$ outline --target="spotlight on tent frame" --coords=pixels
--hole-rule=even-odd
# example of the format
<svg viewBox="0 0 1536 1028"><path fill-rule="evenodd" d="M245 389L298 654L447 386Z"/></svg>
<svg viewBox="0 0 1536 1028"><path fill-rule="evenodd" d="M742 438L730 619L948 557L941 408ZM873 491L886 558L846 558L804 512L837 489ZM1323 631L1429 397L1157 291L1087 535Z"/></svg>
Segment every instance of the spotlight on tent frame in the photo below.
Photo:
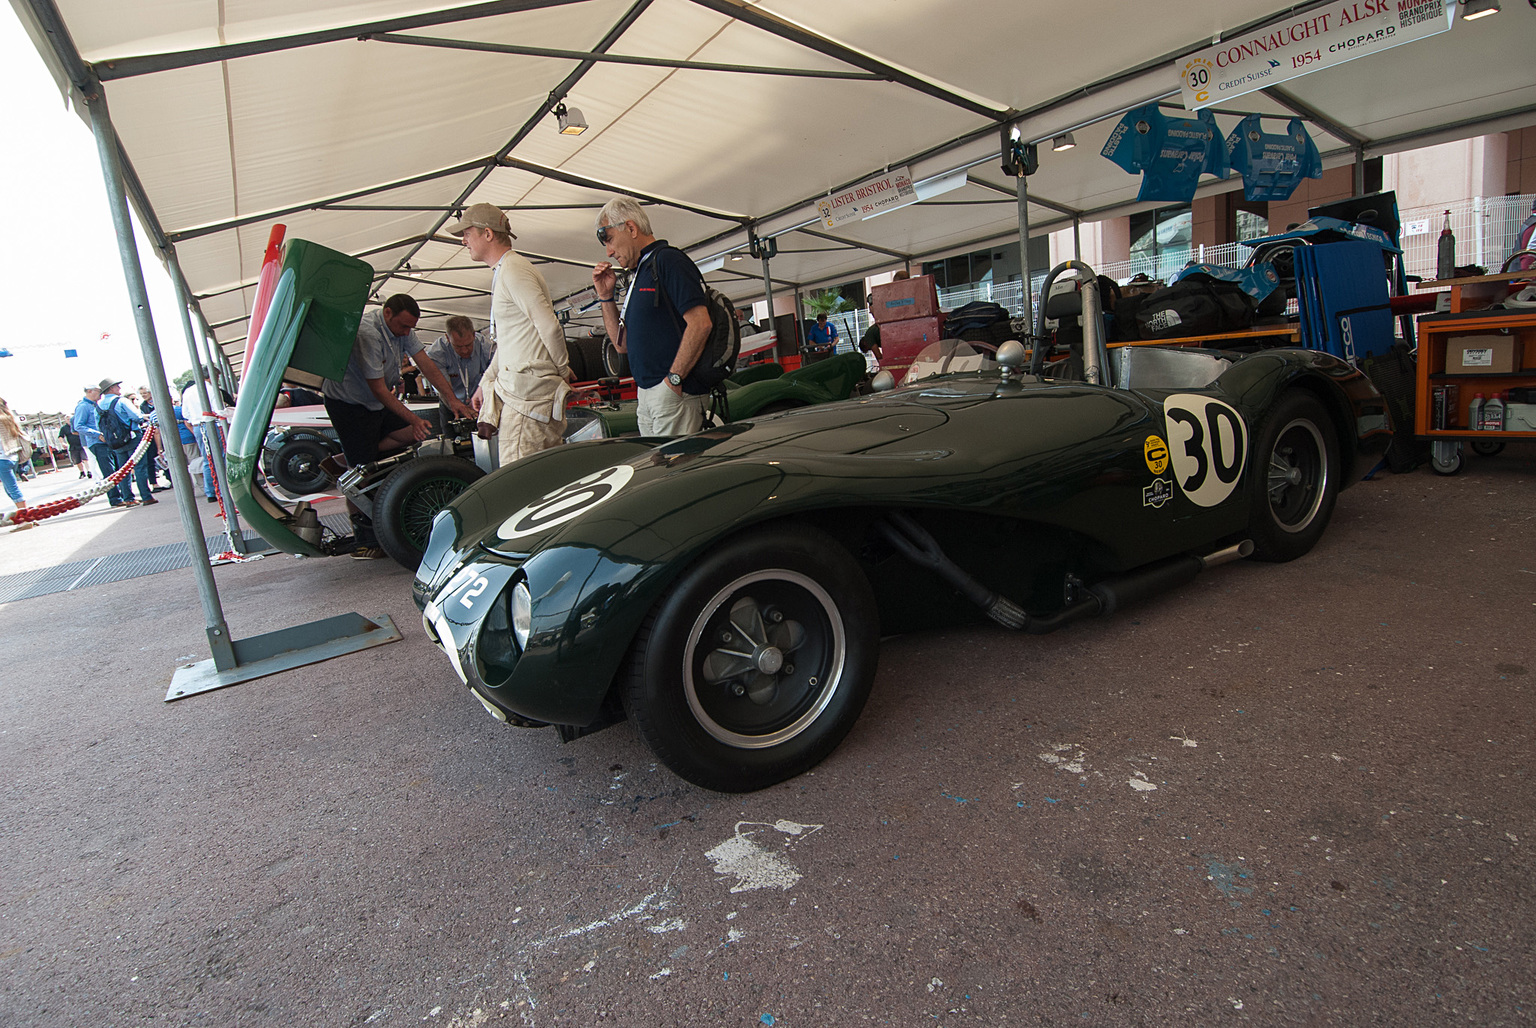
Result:
<svg viewBox="0 0 1536 1028"><path fill-rule="evenodd" d="M1462 18L1466 21L1470 21L1499 13L1501 9L1500 0L1462 0L1463 9Z"/></svg>
<svg viewBox="0 0 1536 1028"><path fill-rule="evenodd" d="M1071 132L1067 132L1060 135L1055 136L1052 141L1052 150L1056 152L1061 152L1072 149L1076 146L1075 139Z"/></svg>
<svg viewBox="0 0 1536 1028"><path fill-rule="evenodd" d="M554 111L561 134L574 136L579 135L587 129L588 125L580 110L575 108L569 108L562 102L555 107Z"/></svg>

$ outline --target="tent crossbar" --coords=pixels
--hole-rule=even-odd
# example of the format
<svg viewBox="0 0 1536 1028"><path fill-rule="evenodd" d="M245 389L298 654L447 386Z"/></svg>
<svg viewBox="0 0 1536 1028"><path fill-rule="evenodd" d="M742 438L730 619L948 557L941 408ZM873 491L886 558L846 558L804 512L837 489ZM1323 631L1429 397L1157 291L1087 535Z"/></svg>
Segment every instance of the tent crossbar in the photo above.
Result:
<svg viewBox="0 0 1536 1028"><path fill-rule="evenodd" d="M492 165L494 158L487 157L441 169L326 198L168 233L166 237L172 243L180 242L310 211L320 210L332 205L475 170L487 171Z"/></svg>
<svg viewBox="0 0 1536 1028"><path fill-rule="evenodd" d="M949 89L938 83L913 74L771 14L745 0L692 0L696 4L857 68L861 68L878 76L995 122L1009 119L1015 113L1005 107L991 104Z"/></svg>
<svg viewBox="0 0 1536 1028"><path fill-rule="evenodd" d="M583 61L567 75L550 93L545 106L527 120L497 153L461 191L454 203L462 205L480 187L502 160L507 159L514 148L526 138L543 119L554 104L562 100L581 78L596 65L589 59ZM607 52L651 5L652 0L637 0L608 31L593 49L597 53ZM397 262L396 271L421 249L419 244ZM431 230L432 236L447 223L448 217L444 213Z"/></svg>
<svg viewBox="0 0 1536 1028"><path fill-rule="evenodd" d="M391 31L454 23L577 3L582 0L494 0L490 2L464 6L430 13L292 35L185 51L120 58L102 62L96 68L97 76L104 81L115 80L352 39Z"/></svg>
<svg viewBox="0 0 1536 1028"><path fill-rule="evenodd" d="M632 56L510 44L386 33L363 35L361 39L388 43L512 55L690 70L807 78L876 81L887 81L889 77L871 72L801 69Z"/></svg>
<svg viewBox="0 0 1536 1028"><path fill-rule="evenodd" d="M630 187L583 176L509 156L498 159L498 165L524 171L570 185L626 195L658 205L679 209L713 219L732 222L738 225L745 226L752 220L746 216L729 213L639 191Z"/></svg>

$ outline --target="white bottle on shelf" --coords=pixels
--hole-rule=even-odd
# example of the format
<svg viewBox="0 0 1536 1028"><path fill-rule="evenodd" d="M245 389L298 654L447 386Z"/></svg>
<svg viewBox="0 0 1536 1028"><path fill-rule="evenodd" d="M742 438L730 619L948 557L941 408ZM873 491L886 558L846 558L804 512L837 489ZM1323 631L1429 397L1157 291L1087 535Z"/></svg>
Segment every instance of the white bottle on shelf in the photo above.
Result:
<svg viewBox="0 0 1536 1028"><path fill-rule="evenodd" d="M1485 431L1503 431L1505 426L1505 407L1502 394L1496 392L1484 403L1481 419L1481 429Z"/></svg>
<svg viewBox="0 0 1536 1028"><path fill-rule="evenodd" d="M1484 403L1483 393L1476 393L1473 398L1469 407L1467 424L1468 430L1480 430Z"/></svg>

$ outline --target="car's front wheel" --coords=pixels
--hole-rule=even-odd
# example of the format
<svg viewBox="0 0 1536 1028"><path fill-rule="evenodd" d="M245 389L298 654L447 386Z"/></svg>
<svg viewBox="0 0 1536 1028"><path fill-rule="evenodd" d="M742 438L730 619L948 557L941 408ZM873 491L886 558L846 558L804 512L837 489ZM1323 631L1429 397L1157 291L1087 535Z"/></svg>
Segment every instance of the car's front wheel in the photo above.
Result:
<svg viewBox="0 0 1536 1028"><path fill-rule="evenodd" d="M809 769L828 755L851 729L871 690L878 652L878 616L868 582L848 552L823 532L807 527L780 526L739 535L696 561L655 606L637 634L624 687L625 708L646 743L663 763L689 782L718 791L743 792L764 788Z"/></svg>
<svg viewBox="0 0 1536 1028"><path fill-rule="evenodd" d="M454 499L485 473L475 464L461 458L441 456L420 456L405 462L385 479L375 496L373 525L380 547L401 565L414 572L419 564L430 534L433 520Z"/></svg>
<svg viewBox="0 0 1536 1028"><path fill-rule="evenodd" d="M1262 425L1254 451L1257 462L1250 486L1250 534L1254 544L1254 558L1277 563L1292 560L1310 551L1322 535L1330 519L1338 491L1339 455L1331 421L1321 403L1308 393L1294 391L1281 398Z"/></svg>

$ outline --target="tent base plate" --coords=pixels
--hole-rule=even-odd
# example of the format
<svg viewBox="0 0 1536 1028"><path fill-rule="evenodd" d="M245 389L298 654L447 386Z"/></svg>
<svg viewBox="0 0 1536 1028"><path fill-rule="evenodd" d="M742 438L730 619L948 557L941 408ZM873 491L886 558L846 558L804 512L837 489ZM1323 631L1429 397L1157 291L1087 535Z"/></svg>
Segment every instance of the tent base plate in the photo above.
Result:
<svg viewBox="0 0 1536 1028"><path fill-rule="evenodd" d="M402 635L387 615L372 621L354 612L234 642L235 664L221 671L213 658L193 664L181 665L174 673L165 701L171 701L241 683L402 639Z"/></svg>

